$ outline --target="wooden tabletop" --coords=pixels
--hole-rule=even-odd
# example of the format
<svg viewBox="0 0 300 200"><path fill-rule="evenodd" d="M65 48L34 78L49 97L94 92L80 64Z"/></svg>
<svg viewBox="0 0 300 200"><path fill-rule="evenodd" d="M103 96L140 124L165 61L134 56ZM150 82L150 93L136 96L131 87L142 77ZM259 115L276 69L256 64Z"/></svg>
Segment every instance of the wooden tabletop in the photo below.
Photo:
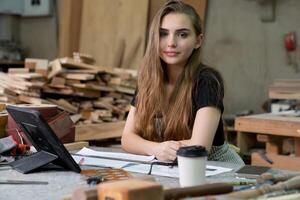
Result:
<svg viewBox="0 0 300 200"><path fill-rule="evenodd" d="M266 114L250 115L251 116L237 117L235 120L235 129L236 131L247 132L267 134L283 136L300 137L300 117L287 115L267 113Z"/></svg>

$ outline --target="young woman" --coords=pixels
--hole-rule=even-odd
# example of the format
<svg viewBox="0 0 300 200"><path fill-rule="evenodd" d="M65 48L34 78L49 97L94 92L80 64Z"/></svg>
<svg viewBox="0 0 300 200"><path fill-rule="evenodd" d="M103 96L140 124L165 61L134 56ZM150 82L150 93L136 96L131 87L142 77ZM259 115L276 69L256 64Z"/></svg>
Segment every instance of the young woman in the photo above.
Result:
<svg viewBox="0 0 300 200"><path fill-rule="evenodd" d="M182 146L197 145L205 146L209 153L208 160L224 161L238 163L243 163L242 159L224 141L224 137L223 126L221 116L223 112L223 98L224 94L222 77L215 70L202 64L200 60L200 49L203 38L202 30L199 17L194 9L190 6L178 0L170 0L158 11L151 24L148 43L146 51L139 73L136 94L132 102L132 104L122 136L122 146L124 150L136 154L153 155L159 160L163 161L174 160L178 149Z"/></svg>

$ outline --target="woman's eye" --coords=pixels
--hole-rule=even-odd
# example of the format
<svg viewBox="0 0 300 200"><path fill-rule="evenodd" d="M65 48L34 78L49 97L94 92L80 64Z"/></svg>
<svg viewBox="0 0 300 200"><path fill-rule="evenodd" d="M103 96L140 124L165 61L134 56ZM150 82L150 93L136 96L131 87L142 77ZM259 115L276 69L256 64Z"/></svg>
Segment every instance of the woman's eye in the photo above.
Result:
<svg viewBox="0 0 300 200"><path fill-rule="evenodd" d="M168 33L164 31L160 31L160 37L163 37L168 35Z"/></svg>
<svg viewBox="0 0 300 200"><path fill-rule="evenodd" d="M183 32L179 33L178 32L178 36L182 38L185 38L189 35L187 33Z"/></svg>

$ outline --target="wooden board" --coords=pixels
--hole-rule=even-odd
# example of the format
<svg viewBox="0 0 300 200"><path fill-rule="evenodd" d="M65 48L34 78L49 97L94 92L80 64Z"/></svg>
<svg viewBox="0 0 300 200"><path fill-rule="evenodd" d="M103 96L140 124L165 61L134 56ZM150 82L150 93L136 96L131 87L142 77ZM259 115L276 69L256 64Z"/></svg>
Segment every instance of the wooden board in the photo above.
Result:
<svg viewBox="0 0 300 200"><path fill-rule="evenodd" d="M80 37L80 52L90 54L95 58L96 64L112 67L137 68L145 50L145 42L148 7L148 0L125 0L127 1L119 0L110 1L104 0L98 0L97 2L91 1L83 1L82 19L82 23Z"/></svg>
<svg viewBox="0 0 300 200"><path fill-rule="evenodd" d="M121 137L123 129L124 129L125 123L124 121L120 121L118 122L104 123L100 124L80 125L76 125L75 132L75 141L84 141L97 140L113 138L117 138Z"/></svg>
<svg viewBox="0 0 300 200"><path fill-rule="evenodd" d="M89 143L85 141L79 141L81 142L66 143L65 142L64 146L68 151L79 150L83 148L84 147L89 147Z"/></svg>
<svg viewBox="0 0 300 200"><path fill-rule="evenodd" d="M97 66L83 63L77 62L73 59L68 57L63 57L65 58L60 58L59 60L62 65L67 68L84 69L94 70L103 71L109 73L113 70L109 68L104 66Z"/></svg>
<svg viewBox="0 0 300 200"><path fill-rule="evenodd" d="M66 0L62 1L58 1L59 5L59 17L60 21L59 26L59 57L72 56L73 52L77 52L79 49L79 43L81 24L82 2L82 0L75 0L77 1L69 0Z"/></svg>
<svg viewBox="0 0 300 200"><path fill-rule="evenodd" d="M244 132L261 133L275 135L283 136L300 137L300 118L298 117L288 117L280 116L272 114L261 114L259 115L254 115L243 117L237 117L235 120L235 129L238 131Z"/></svg>
<svg viewBox="0 0 300 200"><path fill-rule="evenodd" d="M273 161L273 164L268 163L268 162L261 157L258 153L252 153L251 156L251 165L264 166L268 166L274 168L290 170L298 171L300 168L300 158L298 157L288 156L273 154L266 154L266 155L269 159Z"/></svg>

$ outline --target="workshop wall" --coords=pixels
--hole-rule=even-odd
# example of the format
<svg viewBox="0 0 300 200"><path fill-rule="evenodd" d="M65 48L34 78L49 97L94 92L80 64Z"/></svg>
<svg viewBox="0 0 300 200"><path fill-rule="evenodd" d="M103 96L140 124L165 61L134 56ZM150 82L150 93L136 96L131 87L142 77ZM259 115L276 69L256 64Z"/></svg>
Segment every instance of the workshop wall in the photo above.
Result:
<svg viewBox="0 0 300 200"><path fill-rule="evenodd" d="M226 88L225 101L225 113L236 113L245 110L251 109L255 112L262 112L261 107L264 101L268 99L268 86L272 83L274 79L283 78L300 78L300 73L295 73L295 70L287 64L287 57L283 42L284 34L290 31L296 31L297 35L300 36L300 28L299 24L300 18L300 1L294 0L277 1L277 3L274 22L262 22L260 18L260 7L256 1L238 0L228 0L224 1L214 0L209 0L206 21L206 25L205 42L203 48L203 59L210 65L217 68L222 74L225 81ZM298 63L300 58L298 53Z"/></svg>
<svg viewBox="0 0 300 200"><path fill-rule="evenodd" d="M58 47L58 30L57 9L57 5L52 2L51 11L51 16L33 17L24 17L20 18L20 35L21 45L25 50L26 56L37 58L47 59L51 60L57 57Z"/></svg>

